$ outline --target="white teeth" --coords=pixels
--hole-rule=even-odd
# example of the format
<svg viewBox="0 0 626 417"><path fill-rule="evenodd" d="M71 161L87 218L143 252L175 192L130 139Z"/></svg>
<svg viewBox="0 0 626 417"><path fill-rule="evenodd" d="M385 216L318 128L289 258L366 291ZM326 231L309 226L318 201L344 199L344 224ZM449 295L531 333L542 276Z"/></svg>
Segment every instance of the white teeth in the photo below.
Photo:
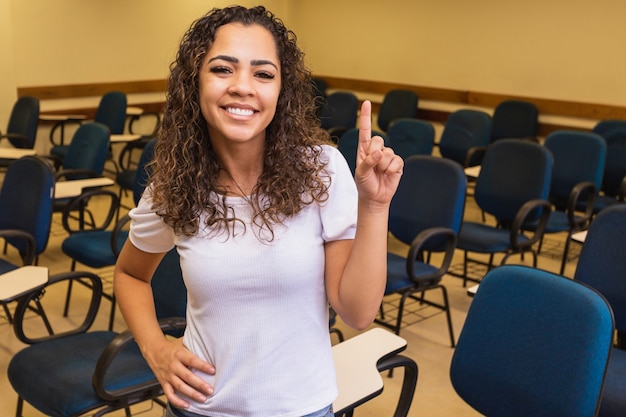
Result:
<svg viewBox="0 0 626 417"><path fill-rule="evenodd" d="M230 113L236 115L249 116L253 114L253 111L248 109L232 108L227 108L226 110Z"/></svg>

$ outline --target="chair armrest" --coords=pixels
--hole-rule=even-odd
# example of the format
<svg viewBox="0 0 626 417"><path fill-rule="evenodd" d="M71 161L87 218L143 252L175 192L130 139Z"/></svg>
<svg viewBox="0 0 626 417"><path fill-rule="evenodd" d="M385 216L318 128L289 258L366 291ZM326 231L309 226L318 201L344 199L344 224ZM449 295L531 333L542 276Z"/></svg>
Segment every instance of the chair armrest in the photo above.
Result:
<svg viewBox="0 0 626 417"><path fill-rule="evenodd" d="M7 133L5 134L1 134L0 137L0 141L5 138L11 141L15 140L15 141L19 142L19 146L15 146L18 148L30 148L29 138L24 135L15 133Z"/></svg>
<svg viewBox="0 0 626 417"><path fill-rule="evenodd" d="M457 243L457 235L451 228L438 227L434 227L422 231L415 237L410 246L407 258L407 270L410 277L415 277L415 261L419 259L423 251L428 250L423 247L428 243L431 243L437 239L445 241L445 253L444 258L437 272L429 275L419 275L419 281L426 281L430 279L438 279L444 275L448 270L453 258Z"/></svg>
<svg viewBox="0 0 626 417"><path fill-rule="evenodd" d="M117 195L113 192L109 190L99 189L86 190L79 196L72 200L64 209L62 215L62 224L65 230L70 234L85 230L83 223L83 228L76 229L71 226L69 220L75 217L72 213L84 211L90 199L96 196L103 196L108 197L110 201L105 219L99 224L90 226L93 226L88 230L106 230L112 222L117 212L120 203Z"/></svg>
<svg viewBox="0 0 626 417"><path fill-rule="evenodd" d="M154 136L160 126L161 122L161 115L157 112L147 112L145 111L140 114L135 114L130 116L128 124L128 130L130 134L135 134L133 127L134 123L139 120L145 117L150 117L155 118L155 124L153 130L149 133L142 136Z"/></svg>
<svg viewBox="0 0 626 417"><path fill-rule="evenodd" d="M574 186L569 195L566 210L569 224L572 229L576 228L580 229L588 222L589 222L593 214L594 205L596 194L596 187L594 183L589 181L585 181L579 183ZM581 208L584 204L585 207L584 214L577 218L576 213L576 209L579 205Z"/></svg>
<svg viewBox="0 0 626 417"><path fill-rule="evenodd" d="M489 147L483 146L475 146L468 149L464 163L464 167L469 167L479 165L482 163L482 160L488 148Z"/></svg>
<svg viewBox="0 0 626 417"><path fill-rule="evenodd" d="M49 277L48 283L43 287L38 288L30 292L20 299L14 312L13 323L14 331L18 339L22 342L28 344L33 344L86 332L92 325L97 315L103 291L101 278L93 273L82 271L74 271L57 274ZM32 337L27 335L24 328L24 320L26 312L30 307L32 301L37 303L45 296L46 288L63 281L69 281L76 280L89 281L92 291L90 302L84 318L81 324L72 329L56 333L54 332L46 336L40 337ZM44 321L48 321L44 311L40 308L37 312L43 317Z"/></svg>
<svg viewBox="0 0 626 417"><path fill-rule="evenodd" d="M115 390L108 390L105 386L106 378L108 370L118 354L128 345L135 342L131 332L127 330L116 336L105 349L98 360L92 381L94 388L99 396L108 401L117 401L123 398L139 396L145 395L146 391L162 390L160 384L156 378L130 386ZM159 324L164 333L185 328L186 322L185 318L174 317L159 320Z"/></svg>
<svg viewBox="0 0 626 417"><path fill-rule="evenodd" d="M81 179L88 178L96 178L102 176L96 172L92 170L82 169L65 169L56 173L55 177L56 181L63 179L71 180L77 178L70 178L73 177L80 177Z"/></svg>
<svg viewBox="0 0 626 417"><path fill-rule="evenodd" d="M131 220L130 216L127 214L120 218L117 222L111 234L111 249L117 259L122 248L118 247L118 237L124 228Z"/></svg>
<svg viewBox="0 0 626 417"><path fill-rule="evenodd" d="M13 246L16 247L15 240L22 241L25 243L26 248L21 250L18 248L19 253L24 265L32 265L35 259L36 240L33 235L25 231L17 229L5 229L0 231L0 238L3 238Z"/></svg>
<svg viewBox="0 0 626 417"><path fill-rule="evenodd" d="M518 249L530 247L541 240L552 209L552 205L549 201L540 199L535 199L524 203L517 213L511 224L510 235L511 247ZM520 241L519 236L524 234L525 231L529 232L524 228L524 224L529 223L528 217L537 210L541 210L541 215L533 232L527 241Z"/></svg>
<svg viewBox="0 0 626 417"><path fill-rule="evenodd" d="M407 416L413 399L416 388L418 376L418 367L415 361L412 359L402 355L397 355L381 360L376 366L380 372L397 368L403 368L404 372L402 386L400 392L400 396L393 417L403 417Z"/></svg>

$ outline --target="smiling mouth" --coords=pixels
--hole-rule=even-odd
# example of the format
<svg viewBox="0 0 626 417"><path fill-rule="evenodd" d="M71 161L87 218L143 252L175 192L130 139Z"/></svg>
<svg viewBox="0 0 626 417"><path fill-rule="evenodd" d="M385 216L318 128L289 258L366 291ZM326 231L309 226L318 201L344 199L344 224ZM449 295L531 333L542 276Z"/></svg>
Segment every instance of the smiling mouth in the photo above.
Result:
<svg viewBox="0 0 626 417"><path fill-rule="evenodd" d="M233 108L229 107L225 109L227 110L226 111L231 114L241 116L250 116L254 114L254 111L250 109Z"/></svg>

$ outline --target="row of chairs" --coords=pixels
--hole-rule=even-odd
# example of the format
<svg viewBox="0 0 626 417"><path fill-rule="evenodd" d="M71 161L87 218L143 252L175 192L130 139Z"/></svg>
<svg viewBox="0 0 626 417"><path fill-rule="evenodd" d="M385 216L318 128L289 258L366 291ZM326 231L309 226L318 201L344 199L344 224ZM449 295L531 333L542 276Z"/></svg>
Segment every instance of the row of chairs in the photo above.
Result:
<svg viewBox="0 0 626 417"><path fill-rule="evenodd" d="M470 406L482 414L493 416L622 416L626 406L622 379L626 353L613 345L614 330L624 332L623 274L626 256L615 256L615 248L624 251L620 239L626 228L626 206L616 206L601 213L590 229L574 280L534 268L522 266L505 266L494 269L486 275L471 305L450 364L450 380L456 392ZM18 394L18 417L22 415L23 404L27 402L47 415L64 417L81 415L96 409L98 416L123 408L148 400L161 404L162 390L127 332L88 331L97 311L101 288L98 277L91 273L74 273L52 276L47 287L79 277L92 280L94 291L85 320L75 329L41 337L27 333L22 324L27 306L41 297L41 288L21 299L16 314L16 334L28 346L11 359L8 371L10 382ZM167 254L152 280L157 312L165 332L178 336L184 327L186 295L175 250ZM407 416L417 382L417 363L396 353L403 348L399 345L397 350L377 365L378 371L402 367L406 369L396 416ZM338 415L352 415L352 407L337 409ZM368 346L378 337L373 332L368 332ZM355 346L364 349L355 338Z"/></svg>

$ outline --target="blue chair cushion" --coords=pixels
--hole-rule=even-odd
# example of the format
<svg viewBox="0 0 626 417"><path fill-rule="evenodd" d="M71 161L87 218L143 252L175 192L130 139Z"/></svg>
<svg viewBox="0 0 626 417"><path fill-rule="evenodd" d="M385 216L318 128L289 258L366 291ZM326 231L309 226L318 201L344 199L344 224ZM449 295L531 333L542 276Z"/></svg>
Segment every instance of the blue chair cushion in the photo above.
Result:
<svg viewBox="0 0 626 417"><path fill-rule="evenodd" d="M0 259L0 274L3 274L9 272L18 268L19 267L3 259Z"/></svg>
<svg viewBox="0 0 626 417"><path fill-rule="evenodd" d="M62 251L71 258L84 265L94 268L100 268L112 265L116 263L116 257L111 248L110 239L112 231L87 231L75 233L64 240L62 244ZM128 236L128 231L122 231L118 237L118 248L121 249Z"/></svg>
<svg viewBox="0 0 626 417"><path fill-rule="evenodd" d="M80 414L105 404L97 395L92 385L92 378L98 359L105 348L118 333L103 331L97 331L57 339L29 346L16 354L9 364L8 375L11 384L17 392L21 392L23 399L46 415L56 417L63 417ZM132 344L121 352L107 375L106 387L111 390L119 389L155 378L136 345Z"/></svg>
<svg viewBox="0 0 626 417"><path fill-rule="evenodd" d="M511 231L507 229L498 229L481 223L465 222L463 224L458 237L457 247L467 251L481 253L487 253L506 252L510 247L510 237ZM530 240L525 236L519 234L520 243Z"/></svg>
<svg viewBox="0 0 626 417"><path fill-rule="evenodd" d="M570 228L567 213L563 211L551 211L544 232L547 233L555 233L562 232L570 230ZM537 225L538 221L534 221L524 225L526 230L535 230ZM575 219L580 219L580 216L575 216Z"/></svg>
<svg viewBox="0 0 626 417"><path fill-rule="evenodd" d="M386 295L401 291L415 286L416 282L409 277L407 273L407 262L406 258L392 253L387 253L387 281L385 291ZM439 269L432 265L416 261L415 264L415 274L420 276L437 272Z"/></svg>

